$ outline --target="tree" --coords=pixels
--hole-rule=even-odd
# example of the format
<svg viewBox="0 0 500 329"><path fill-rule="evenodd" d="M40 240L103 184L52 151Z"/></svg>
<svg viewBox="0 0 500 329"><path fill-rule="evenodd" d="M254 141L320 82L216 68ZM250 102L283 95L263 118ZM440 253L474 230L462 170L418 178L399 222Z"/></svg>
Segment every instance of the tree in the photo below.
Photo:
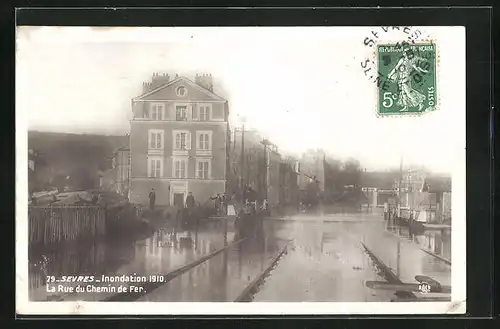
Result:
<svg viewBox="0 0 500 329"><path fill-rule="evenodd" d="M342 165L342 161L341 161L330 156L326 156L324 160L325 182L325 197L326 201L333 201L337 196L341 194L344 189L344 184L341 182L340 175Z"/></svg>
<svg viewBox="0 0 500 329"><path fill-rule="evenodd" d="M347 160L344 164L344 171L346 179L345 183L347 183L344 185L351 185L355 188L359 187L360 183L361 174L361 170L359 161L351 158Z"/></svg>

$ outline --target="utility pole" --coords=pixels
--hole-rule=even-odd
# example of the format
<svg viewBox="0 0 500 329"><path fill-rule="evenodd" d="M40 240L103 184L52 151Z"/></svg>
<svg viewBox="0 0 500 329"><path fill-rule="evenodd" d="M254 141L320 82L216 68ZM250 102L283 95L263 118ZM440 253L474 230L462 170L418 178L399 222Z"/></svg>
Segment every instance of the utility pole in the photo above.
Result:
<svg viewBox="0 0 500 329"><path fill-rule="evenodd" d="M244 168L244 140L245 130L245 126L244 121L242 125L241 145L241 160L240 179L240 190L242 203L244 200L244 182L243 178Z"/></svg>
<svg viewBox="0 0 500 329"><path fill-rule="evenodd" d="M264 147L263 149L264 153L263 154L263 164L262 169L263 167L263 173L262 178L263 176L263 181L262 186L263 184L264 198L267 199L268 197L268 168L269 170L267 155L267 146L271 143L266 139L265 139L261 141L261 143Z"/></svg>

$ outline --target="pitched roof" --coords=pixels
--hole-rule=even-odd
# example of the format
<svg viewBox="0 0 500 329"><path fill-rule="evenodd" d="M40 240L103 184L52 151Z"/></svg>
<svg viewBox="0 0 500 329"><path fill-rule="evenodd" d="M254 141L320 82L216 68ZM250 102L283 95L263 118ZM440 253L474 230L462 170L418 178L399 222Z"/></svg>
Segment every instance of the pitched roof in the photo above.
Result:
<svg viewBox="0 0 500 329"><path fill-rule="evenodd" d="M139 100L144 98L170 86L178 82L182 81L193 88L194 88L202 92L211 97L221 101L227 101L210 90L209 90L200 86L191 80L185 77L181 76L179 76L171 81L139 96L134 98L134 100Z"/></svg>
<svg viewBox="0 0 500 329"><path fill-rule="evenodd" d="M398 174L390 172L362 172L360 180L360 187L375 188L386 190L393 189L394 185L398 178Z"/></svg>

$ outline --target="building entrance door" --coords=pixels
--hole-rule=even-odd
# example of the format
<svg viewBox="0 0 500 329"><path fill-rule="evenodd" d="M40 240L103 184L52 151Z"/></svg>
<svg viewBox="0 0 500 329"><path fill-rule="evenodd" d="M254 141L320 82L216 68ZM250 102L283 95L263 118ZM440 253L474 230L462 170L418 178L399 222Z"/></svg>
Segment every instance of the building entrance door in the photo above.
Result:
<svg viewBox="0 0 500 329"><path fill-rule="evenodd" d="M174 193L173 199L174 207L179 208L184 208L184 193Z"/></svg>

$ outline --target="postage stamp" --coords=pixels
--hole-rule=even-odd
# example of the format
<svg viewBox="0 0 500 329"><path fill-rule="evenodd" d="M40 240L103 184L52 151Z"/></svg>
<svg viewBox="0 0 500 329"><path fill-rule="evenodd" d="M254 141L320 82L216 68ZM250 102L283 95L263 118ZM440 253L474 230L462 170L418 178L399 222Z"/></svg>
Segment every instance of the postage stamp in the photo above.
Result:
<svg viewBox="0 0 500 329"><path fill-rule="evenodd" d="M432 43L422 43L420 44L383 44L377 45L377 59L378 69L381 75L387 77L387 88L379 88L378 97L378 114L383 115L396 115L419 114L436 110L437 103L436 66L436 45Z"/></svg>

